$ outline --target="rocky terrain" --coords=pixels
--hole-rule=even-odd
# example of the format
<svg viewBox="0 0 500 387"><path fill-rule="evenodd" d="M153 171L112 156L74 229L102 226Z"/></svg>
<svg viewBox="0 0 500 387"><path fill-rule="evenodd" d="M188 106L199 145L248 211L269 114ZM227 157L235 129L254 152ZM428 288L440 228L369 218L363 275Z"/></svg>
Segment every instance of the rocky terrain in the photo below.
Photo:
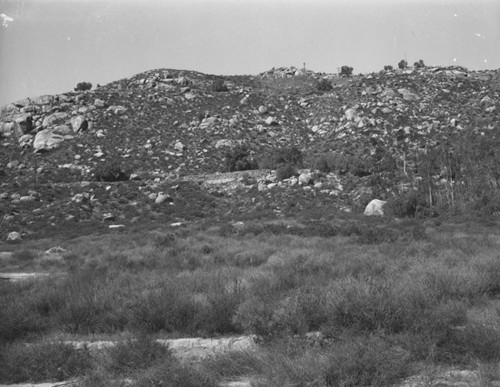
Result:
<svg viewBox="0 0 500 387"><path fill-rule="evenodd" d="M233 76L221 77L194 72L165 69L149 71L90 90L29 98L3 106L0 112L0 202L2 239L15 230L21 237L42 235L55 229L75 230L116 227L151 218L173 223L224 215L233 220L243 213L255 214L261 211L299 211L315 200L318 205L347 209L364 205L373 198L387 199L413 183L407 178L416 157L427 149L438 146L458 132L478 134L498 129L500 71L471 72L463 68L426 67L419 69L396 70L348 77L289 68L274 69L256 76ZM283 147L297 147L304 156L305 174L278 182L272 170L225 175L225 154L237 145L244 145L257 161ZM316 173L313 157L326 151L356 158L361 166L356 173ZM383 164L389 159L398 173L388 173ZM377 178L379 190L368 187ZM322 82L330 85L323 91L318 85Z"/></svg>

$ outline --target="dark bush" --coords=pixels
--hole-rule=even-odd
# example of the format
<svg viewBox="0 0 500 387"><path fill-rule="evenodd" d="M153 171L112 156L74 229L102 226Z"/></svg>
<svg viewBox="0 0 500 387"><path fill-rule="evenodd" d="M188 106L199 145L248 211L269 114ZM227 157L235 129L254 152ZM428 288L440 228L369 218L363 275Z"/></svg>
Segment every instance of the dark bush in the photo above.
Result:
<svg viewBox="0 0 500 387"><path fill-rule="evenodd" d="M129 180L131 173L130 169L117 160L112 161L97 165L94 169L93 175L95 180L98 181L112 182L119 181L125 181Z"/></svg>
<svg viewBox="0 0 500 387"><path fill-rule="evenodd" d="M298 174L297 170L293 164L286 164L279 167L278 167L276 171L277 179L280 181L287 179Z"/></svg>
<svg viewBox="0 0 500 387"><path fill-rule="evenodd" d="M400 218L411 217L409 218L417 217L425 215L427 206L425 197L418 191L410 191L389 200L386 206L387 213L396 217Z"/></svg>
<svg viewBox="0 0 500 387"><path fill-rule="evenodd" d="M338 173L344 173L348 172L350 157L336 152L330 152L328 153L324 153L317 156L313 159L313 168L325 173L333 172Z"/></svg>
<svg viewBox="0 0 500 387"><path fill-rule="evenodd" d="M222 79L217 79L212 82L212 91L217 92L226 92L229 90Z"/></svg>
<svg viewBox="0 0 500 387"><path fill-rule="evenodd" d="M372 166L372 163L367 160L357 157L334 152L331 152L318 155L314 158L312 167L325 173L334 172L340 174L344 174L349 172L356 176L360 177L367 176L373 173L375 166Z"/></svg>
<svg viewBox="0 0 500 387"><path fill-rule="evenodd" d="M385 65L384 68L385 71L391 71L393 70L393 66L391 65Z"/></svg>
<svg viewBox="0 0 500 387"><path fill-rule="evenodd" d="M114 373L126 373L148 368L160 362L166 362L172 357L172 353L169 348L156 342L145 335L141 335L138 339L122 342L113 347L108 350L109 362L105 367L110 371Z"/></svg>
<svg viewBox="0 0 500 387"><path fill-rule="evenodd" d="M398 64L399 69L404 69L408 67L408 63L405 59L401 60Z"/></svg>
<svg viewBox="0 0 500 387"><path fill-rule="evenodd" d="M320 91L329 91L333 89L332 85L330 81L324 78L323 78L318 82L317 87L317 89Z"/></svg>
<svg viewBox="0 0 500 387"><path fill-rule="evenodd" d="M264 169L276 169L282 166L287 164L298 167L302 167L303 163L303 156L301 151L295 147L285 147L268 152L263 158L259 166Z"/></svg>
<svg viewBox="0 0 500 387"><path fill-rule="evenodd" d="M238 145L229 149L225 152L224 157L225 171L230 172L236 171L253 170L258 169L258 165L256 161L250 156L250 152L246 146Z"/></svg>
<svg viewBox="0 0 500 387"><path fill-rule="evenodd" d="M340 75L343 76L348 77L352 76L353 71L353 67L350 67L345 65L341 67Z"/></svg>
<svg viewBox="0 0 500 387"><path fill-rule="evenodd" d="M63 381L83 375L91 369L92 365L92 358L87 348L77 349L71 345L62 343L42 343L44 344L32 345L14 344L5 346L0 353L0 383L12 383L54 381Z"/></svg>
<svg viewBox="0 0 500 387"><path fill-rule="evenodd" d="M420 60L414 63L414 67L417 68L424 68L425 66L424 62L421 58Z"/></svg>
<svg viewBox="0 0 500 387"><path fill-rule="evenodd" d="M81 82L77 84L77 85L74 89L74 91L83 91L90 90L92 88L92 84L88 82Z"/></svg>
<svg viewBox="0 0 500 387"><path fill-rule="evenodd" d="M403 350L394 347L382 338L371 337L348 341L341 344L337 351L332 354L331 359L332 366L325 372L325 381L328 386L388 386L393 384L408 375L410 362L410 355Z"/></svg>

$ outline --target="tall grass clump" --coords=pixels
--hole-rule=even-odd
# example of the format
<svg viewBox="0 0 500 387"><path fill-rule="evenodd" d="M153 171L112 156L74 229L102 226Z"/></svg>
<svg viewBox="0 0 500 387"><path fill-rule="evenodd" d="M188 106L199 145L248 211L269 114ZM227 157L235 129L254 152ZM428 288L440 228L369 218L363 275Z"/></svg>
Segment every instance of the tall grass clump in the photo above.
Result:
<svg viewBox="0 0 500 387"><path fill-rule="evenodd" d="M395 347L382 338L374 336L372 337L364 337L352 339L341 343L337 349L329 354L330 366L325 372L325 381L327 386L386 386L391 385L409 375L410 369L410 354L400 348Z"/></svg>
<svg viewBox="0 0 500 387"><path fill-rule="evenodd" d="M48 317L54 320L58 326L71 333L89 333L114 332L123 330L126 324L125 310L121 307L124 305L123 290L118 287L117 279L113 279L105 269L100 270L88 268L71 273L59 282L53 283L44 283L34 297L33 306L40 315Z"/></svg>
<svg viewBox="0 0 500 387"><path fill-rule="evenodd" d="M32 286L28 285L7 283L0 283L0 309L2 312L2 318L0 318L0 344L14 341L44 332L49 329L51 325L49 321L38 314L31 306L31 302L30 298Z"/></svg>
<svg viewBox="0 0 500 387"><path fill-rule="evenodd" d="M191 364L183 364L175 357L169 348L155 341L151 337L144 335L135 338L131 338L105 350L105 353L100 356L100 366L88 374L81 384L85 386L97 386L120 385L117 381L126 378L133 380L133 386L184 386L189 387L218 386L210 376L199 371Z"/></svg>
<svg viewBox="0 0 500 387"><path fill-rule="evenodd" d="M84 375L92 368L93 364L92 358L87 348L77 349L70 345L62 343L51 343L47 342L33 345L28 345L17 343L3 346L0 352L0 383L43 382L63 381Z"/></svg>
<svg viewBox="0 0 500 387"><path fill-rule="evenodd" d="M146 332L182 332L193 335L234 333L240 330L232 323L232 317L241 301L241 295L239 286L237 282L218 274L208 276L204 278L199 274L189 276L165 280L147 290L141 298L136 300L131 306L131 327L135 330L142 330Z"/></svg>

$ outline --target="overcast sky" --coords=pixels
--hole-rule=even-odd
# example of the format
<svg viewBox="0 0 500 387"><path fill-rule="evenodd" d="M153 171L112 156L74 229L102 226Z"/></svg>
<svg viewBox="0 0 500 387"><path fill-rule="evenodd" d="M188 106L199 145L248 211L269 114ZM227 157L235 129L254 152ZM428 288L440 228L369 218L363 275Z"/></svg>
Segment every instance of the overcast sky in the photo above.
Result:
<svg viewBox="0 0 500 387"><path fill-rule="evenodd" d="M334 73L343 65L353 66L355 74L378 71L388 64L395 66L404 57L411 64L422 58L427 65L461 65L473 70L500 68L500 0L114 0L0 0L0 105L30 96L60 93L71 90L81 81L103 84L152 69L165 68L194 70L214 74L257 74L273 67L290 66L301 67L305 61L307 69Z"/></svg>

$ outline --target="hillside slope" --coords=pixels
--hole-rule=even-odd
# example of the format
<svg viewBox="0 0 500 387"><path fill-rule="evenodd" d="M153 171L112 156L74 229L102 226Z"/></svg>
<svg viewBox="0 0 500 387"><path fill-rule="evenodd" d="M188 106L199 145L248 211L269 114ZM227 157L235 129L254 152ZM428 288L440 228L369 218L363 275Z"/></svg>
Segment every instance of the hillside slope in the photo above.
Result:
<svg viewBox="0 0 500 387"><path fill-rule="evenodd" d="M388 71L345 78L291 68L274 69L256 76L217 76L188 71L166 69L152 70L87 91L24 99L2 107L0 113L1 152L0 157L0 212L4 215L0 225L3 239L9 230L26 234L41 235L57 228L68 231L67 223L83 228L108 227L107 221L122 224L147 220L176 222L222 216L234 221L244 214L295 212L307 208L360 208L373 198L389 199L414 190L429 193L427 206L447 202L445 196L458 195L455 187L472 187L470 169L475 160L474 153L458 153L469 146L475 151L474 139L484 137L489 145L495 143L500 111L500 71L471 72L459 67L428 68ZM240 145L249 151L248 159L261 167L272 168L268 160L280 150L296 147L303 156L303 164L296 167L320 170L301 179L290 179L280 182L269 171L235 176L207 176L226 171L227 152ZM496 189L496 172L488 174L486 185ZM482 170L493 170L497 159L494 154Z"/></svg>

